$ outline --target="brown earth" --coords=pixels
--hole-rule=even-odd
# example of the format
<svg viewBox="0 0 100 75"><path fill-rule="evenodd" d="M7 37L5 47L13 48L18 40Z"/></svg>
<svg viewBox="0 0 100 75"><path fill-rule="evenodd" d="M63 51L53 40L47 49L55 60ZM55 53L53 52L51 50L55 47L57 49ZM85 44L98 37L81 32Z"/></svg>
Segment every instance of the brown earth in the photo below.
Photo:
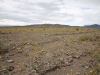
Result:
<svg viewBox="0 0 100 75"><path fill-rule="evenodd" d="M2 43L4 48L6 51L5 53L1 53L0 56L0 75L100 75L100 59L100 29L93 29L81 28L77 28L73 27L75 28L0 28L0 43ZM91 36L89 37L84 37L82 38L82 36ZM97 35L96 36L96 37L93 36ZM81 36L82 39L80 39ZM91 38L92 37L94 38Z"/></svg>

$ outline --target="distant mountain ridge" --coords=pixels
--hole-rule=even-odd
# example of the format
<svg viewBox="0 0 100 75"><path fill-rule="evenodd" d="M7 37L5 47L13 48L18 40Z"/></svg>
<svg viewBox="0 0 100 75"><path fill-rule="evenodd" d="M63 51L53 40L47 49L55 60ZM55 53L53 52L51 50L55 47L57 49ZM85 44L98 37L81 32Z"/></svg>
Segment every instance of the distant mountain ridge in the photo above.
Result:
<svg viewBox="0 0 100 75"><path fill-rule="evenodd" d="M79 26L74 26L62 24L33 24L31 25L27 25L24 27L40 27L43 28L41 27L45 28L43 27L47 28L45 27L49 28L47 27L56 28L61 28L66 27L64 28L69 27L81 27Z"/></svg>
<svg viewBox="0 0 100 75"><path fill-rule="evenodd" d="M70 27L80 27L78 26L73 26L61 24L32 24L30 25L17 26L3 26L6 27L24 27L31 28L29 27L36 28L49 28L49 27L53 28L57 28Z"/></svg>
<svg viewBox="0 0 100 75"><path fill-rule="evenodd" d="M89 28L100 28L100 25L98 24L93 24L91 25L84 25L84 27Z"/></svg>
<svg viewBox="0 0 100 75"><path fill-rule="evenodd" d="M69 25L65 25L57 24L34 24L32 25L27 25L24 27L71 27Z"/></svg>

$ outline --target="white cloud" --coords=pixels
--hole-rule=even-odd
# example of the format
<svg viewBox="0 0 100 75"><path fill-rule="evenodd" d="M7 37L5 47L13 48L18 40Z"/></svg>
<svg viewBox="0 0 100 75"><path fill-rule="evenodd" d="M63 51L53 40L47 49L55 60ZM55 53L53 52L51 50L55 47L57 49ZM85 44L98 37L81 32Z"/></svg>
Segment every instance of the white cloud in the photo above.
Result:
<svg viewBox="0 0 100 75"><path fill-rule="evenodd" d="M69 25L84 25L91 24L95 23L100 24L100 4L99 6L100 0L0 0L0 24L3 25L7 24L8 25L13 25L20 24L18 25L27 24L33 24L40 23L38 24L45 23L57 23ZM74 21L69 21L72 20Z"/></svg>
<svg viewBox="0 0 100 75"><path fill-rule="evenodd" d="M13 26L20 25L21 26L26 24L28 23L18 21L6 19L2 19L4 20L0 20L0 25L9 25Z"/></svg>

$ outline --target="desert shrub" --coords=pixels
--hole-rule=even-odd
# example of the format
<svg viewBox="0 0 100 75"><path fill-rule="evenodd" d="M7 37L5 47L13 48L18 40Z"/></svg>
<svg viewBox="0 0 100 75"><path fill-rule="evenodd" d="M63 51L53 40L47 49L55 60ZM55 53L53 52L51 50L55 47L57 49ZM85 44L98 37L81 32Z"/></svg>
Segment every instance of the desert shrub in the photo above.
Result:
<svg viewBox="0 0 100 75"><path fill-rule="evenodd" d="M93 73L92 71L91 75L100 75L100 68L98 67L96 68L94 68Z"/></svg>
<svg viewBox="0 0 100 75"><path fill-rule="evenodd" d="M98 52L97 50L96 53L94 57L95 57L95 60L96 58L99 63L100 61L100 52L97 48Z"/></svg>
<svg viewBox="0 0 100 75"><path fill-rule="evenodd" d="M99 75L100 73L100 68L96 68L95 71L96 74L93 75Z"/></svg>
<svg viewBox="0 0 100 75"><path fill-rule="evenodd" d="M44 28L43 30L45 30Z"/></svg>
<svg viewBox="0 0 100 75"><path fill-rule="evenodd" d="M80 29L76 28L77 31Z"/></svg>
<svg viewBox="0 0 100 75"><path fill-rule="evenodd" d="M100 36L98 35L83 35L79 37L78 40L81 41L98 41L96 40L100 39Z"/></svg>
<svg viewBox="0 0 100 75"><path fill-rule="evenodd" d="M100 61L100 57L96 59L98 60L99 63Z"/></svg>
<svg viewBox="0 0 100 75"><path fill-rule="evenodd" d="M7 52L6 46L5 48L4 46L1 42L0 44L0 54L2 54L6 52Z"/></svg>

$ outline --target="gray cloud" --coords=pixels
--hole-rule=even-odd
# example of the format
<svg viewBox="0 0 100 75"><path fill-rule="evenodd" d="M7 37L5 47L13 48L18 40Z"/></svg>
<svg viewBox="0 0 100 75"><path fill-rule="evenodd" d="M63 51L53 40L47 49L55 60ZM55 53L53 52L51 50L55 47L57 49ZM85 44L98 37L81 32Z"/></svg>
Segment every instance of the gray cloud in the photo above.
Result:
<svg viewBox="0 0 100 75"><path fill-rule="evenodd" d="M58 4L54 3L55 2L48 3L42 2L40 2L36 4L38 6L46 10L53 11L59 11L59 9Z"/></svg>
<svg viewBox="0 0 100 75"><path fill-rule="evenodd" d="M5 19L18 21L28 23L43 23L47 22L52 23L58 23L67 24L70 22L65 22L66 20L73 19L74 21L69 24L74 25L75 25L91 23L95 23L95 22L100 23L99 20L100 20L99 16L100 12L99 13L100 9L100 4L99 6L100 0L35 0L37 1L27 0L0 0L1 1L0 4L0 20L5 20ZM85 9L88 8L90 9ZM92 20L93 22L91 22Z"/></svg>

